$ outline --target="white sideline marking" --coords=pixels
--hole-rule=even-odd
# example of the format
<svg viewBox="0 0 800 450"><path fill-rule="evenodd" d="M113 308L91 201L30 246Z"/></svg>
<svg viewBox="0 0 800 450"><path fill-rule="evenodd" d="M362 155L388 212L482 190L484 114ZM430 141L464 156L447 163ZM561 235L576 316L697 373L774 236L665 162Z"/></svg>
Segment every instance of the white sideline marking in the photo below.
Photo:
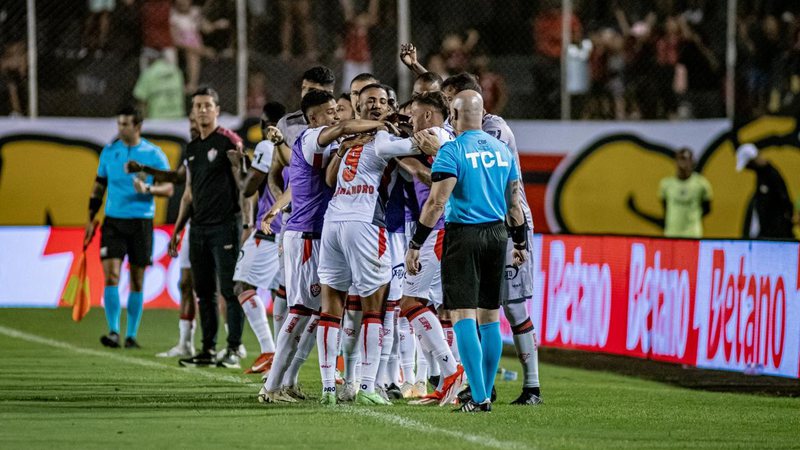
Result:
<svg viewBox="0 0 800 450"><path fill-rule="evenodd" d="M163 364L148 360L80 347L59 341L28 333L0 325L0 333L9 337L85 355L110 359L120 362L150 368L169 370L177 373L197 375L211 380L256 386L261 386L260 382L254 384L251 380L230 375L223 375L213 372ZM359 415L378 421L426 433L444 435L449 437L463 440L473 444L500 449L520 449L529 447L521 443L498 440L488 436L479 435L439 428L398 415L376 411L365 408L358 408L344 405L339 408L348 413Z"/></svg>

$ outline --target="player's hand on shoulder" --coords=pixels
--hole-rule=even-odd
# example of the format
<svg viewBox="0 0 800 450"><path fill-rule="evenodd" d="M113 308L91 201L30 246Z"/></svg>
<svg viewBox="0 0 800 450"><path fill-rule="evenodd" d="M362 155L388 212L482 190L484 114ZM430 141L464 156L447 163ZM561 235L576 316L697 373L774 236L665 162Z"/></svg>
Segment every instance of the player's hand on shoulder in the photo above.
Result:
<svg viewBox="0 0 800 450"><path fill-rule="evenodd" d="M274 126L268 126L267 128L266 139L270 141L274 144L277 144L285 140L280 129Z"/></svg>
<svg viewBox="0 0 800 450"><path fill-rule="evenodd" d="M438 137L434 131L430 129L426 129L415 133L413 137L417 147L420 151L430 156L434 156L436 155L441 144Z"/></svg>

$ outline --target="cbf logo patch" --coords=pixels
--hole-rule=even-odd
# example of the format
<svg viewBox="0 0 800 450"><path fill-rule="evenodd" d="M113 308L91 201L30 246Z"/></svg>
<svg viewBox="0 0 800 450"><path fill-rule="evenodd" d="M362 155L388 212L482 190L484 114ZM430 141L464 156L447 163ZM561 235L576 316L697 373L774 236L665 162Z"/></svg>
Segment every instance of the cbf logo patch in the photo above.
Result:
<svg viewBox="0 0 800 450"><path fill-rule="evenodd" d="M312 296L316 297L320 295L321 291L321 287L319 283L315 283L310 286L310 292Z"/></svg>
<svg viewBox="0 0 800 450"><path fill-rule="evenodd" d="M207 157L209 162L213 162L216 158L218 154L218 152L214 147L207 152Z"/></svg>
<svg viewBox="0 0 800 450"><path fill-rule="evenodd" d="M405 277L405 273L404 264L398 264L392 268L392 278L395 279L402 279Z"/></svg>
<svg viewBox="0 0 800 450"><path fill-rule="evenodd" d="M507 265L505 269L505 279L508 280L512 280L516 278L518 276L519 272L519 268L512 265Z"/></svg>

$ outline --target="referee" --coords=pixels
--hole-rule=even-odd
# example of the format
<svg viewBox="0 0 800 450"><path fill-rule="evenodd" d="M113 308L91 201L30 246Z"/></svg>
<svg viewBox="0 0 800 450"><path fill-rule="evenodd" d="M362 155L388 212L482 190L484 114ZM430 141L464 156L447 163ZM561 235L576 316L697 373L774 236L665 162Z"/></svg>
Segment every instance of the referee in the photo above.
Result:
<svg viewBox="0 0 800 450"><path fill-rule="evenodd" d="M141 137L142 115L137 109L130 107L120 111L117 116L118 138L103 149L100 155L96 178L89 204L89 220L86 226L84 246L88 245L95 231L94 220L102 204L103 195L107 192L104 220L101 231L100 255L105 278L104 306L109 332L99 339L105 347L120 348L120 322L121 310L118 286L123 259L127 254L130 267L130 288L127 304L127 324L125 348L140 348L136 340L143 309L143 285L145 268L152 263L153 238L154 196L170 197L173 192L173 184L168 182L154 183L153 177L126 171L127 163L133 162L139 165L147 165L163 170L169 170L168 158L159 147Z"/></svg>
<svg viewBox="0 0 800 450"><path fill-rule="evenodd" d="M476 91L466 90L456 95L451 104L452 124L458 136L455 140L444 144L439 150L431 170L433 183L430 196L423 208L406 256L406 269L413 275L419 270L419 251L447 205L442 272L444 307L450 312L463 365L470 383L472 399L455 411L466 412L491 412L491 401L487 396L492 390L502 350L499 320L500 294L502 285L508 235L504 221L508 219L514 245L514 264L518 265L525 261L527 254L525 223L519 196L519 169L512 154L506 145L481 130L483 107L482 97Z"/></svg>

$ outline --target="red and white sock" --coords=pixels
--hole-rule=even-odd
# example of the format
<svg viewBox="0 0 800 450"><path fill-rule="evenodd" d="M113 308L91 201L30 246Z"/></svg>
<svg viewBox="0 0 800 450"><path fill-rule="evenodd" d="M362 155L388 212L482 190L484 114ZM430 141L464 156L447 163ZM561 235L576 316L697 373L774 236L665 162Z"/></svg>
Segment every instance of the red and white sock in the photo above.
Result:
<svg viewBox="0 0 800 450"><path fill-rule="evenodd" d="M264 304L260 297L255 290L246 290L238 296L239 301L247 318L251 328L256 336L260 346L260 353L275 353L275 346L272 334L269 325Z"/></svg>
<svg viewBox="0 0 800 450"><path fill-rule="evenodd" d="M265 384L265 388L269 391L276 391L281 387L285 374L296 353L303 332L311 317L311 310L301 306L291 308L278 335L276 350L273 360L272 366Z"/></svg>
<svg viewBox="0 0 800 450"><path fill-rule="evenodd" d="M452 322L449 320L441 320L440 323L442 326L445 339L457 363L460 363L460 358L457 341L455 335L453 328Z"/></svg>
<svg viewBox="0 0 800 450"><path fill-rule="evenodd" d="M516 351L523 370L523 387L540 387L538 372L538 346L536 340L536 335L534 327L530 319L527 307L527 299L521 299L520 301L510 302L503 305L505 315L511 326Z"/></svg>
<svg viewBox="0 0 800 450"><path fill-rule="evenodd" d="M362 350L361 371L361 390L367 393L373 393L375 389L375 384L381 356L383 335L383 325L380 311L365 311L363 315L361 331Z"/></svg>
<svg viewBox="0 0 800 450"><path fill-rule="evenodd" d="M390 384L391 374L389 370L389 362L394 342L395 320L395 306L399 303L396 301L388 301L383 320L383 326L382 349L380 357L380 361L376 381L381 386L385 386Z"/></svg>
<svg viewBox="0 0 800 450"><path fill-rule="evenodd" d="M281 285L277 290L273 291L273 325L275 336L275 340L277 340L277 336L288 314L288 306L286 298L286 292L285 287Z"/></svg>
<svg viewBox="0 0 800 450"><path fill-rule="evenodd" d="M434 361L438 367L432 367L430 369L430 375L440 375L448 376L456 372L457 367L457 363L447 343L440 323L437 317L427 308L417 305L404 312L411 323L420 340L423 351L430 353L432 358L431 365L432 366Z"/></svg>
<svg viewBox="0 0 800 450"><path fill-rule="evenodd" d="M343 315L342 324L342 345L341 345L345 368L344 378L346 382L360 382L360 365L361 345L359 345L359 338L361 330L362 315L361 304L360 300L358 296L348 296L346 308Z"/></svg>
<svg viewBox="0 0 800 450"><path fill-rule="evenodd" d="M330 392L335 394L336 389L335 376L337 358L341 331L340 326L341 318L324 313L322 313L320 317L316 335L321 378L323 387L323 394Z"/></svg>
<svg viewBox="0 0 800 450"><path fill-rule="evenodd" d="M297 386L299 374L300 369L307 359L316 342L317 328L319 320L319 316L315 311L304 328L299 341L297 350L284 376L283 383L284 386Z"/></svg>
<svg viewBox="0 0 800 450"><path fill-rule="evenodd" d="M398 321L398 344L400 364L404 382L413 383L416 381L415 374L416 338L412 330L409 322L407 318L401 315Z"/></svg>

